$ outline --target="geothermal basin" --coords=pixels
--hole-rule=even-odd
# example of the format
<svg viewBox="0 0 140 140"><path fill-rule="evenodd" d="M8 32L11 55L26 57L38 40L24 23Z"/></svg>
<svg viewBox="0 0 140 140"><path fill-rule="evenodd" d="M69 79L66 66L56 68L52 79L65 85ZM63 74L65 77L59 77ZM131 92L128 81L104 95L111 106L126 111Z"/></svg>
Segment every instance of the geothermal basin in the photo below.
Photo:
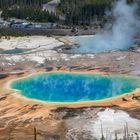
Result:
<svg viewBox="0 0 140 140"><path fill-rule="evenodd" d="M12 82L10 86L14 89L20 91L21 95L22 95L28 98L35 99L43 101L52 102L72 102L89 101L100 100L118 96L124 94L129 93L140 87L140 79L138 78L122 76L115 75L109 76L95 74L81 73L60 72L53 72L49 73L46 73L29 76L21 79L18 79Z"/></svg>
<svg viewBox="0 0 140 140"><path fill-rule="evenodd" d="M123 47L123 42L122 44L117 42L114 42L114 41L107 38L104 41L98 34L96 35L81 36L77 36L67 37L67 38L69 41L74 43L74 45L68 49L64 50L66 49L62 50L66 53L79 54L84 54L97 53L101 53L119 50L126 50L130 48L130 47L134 47L132 46L137 44L135 44L136 40L131 44L130 42L129 46L127 43L127 46Z"/></svg>

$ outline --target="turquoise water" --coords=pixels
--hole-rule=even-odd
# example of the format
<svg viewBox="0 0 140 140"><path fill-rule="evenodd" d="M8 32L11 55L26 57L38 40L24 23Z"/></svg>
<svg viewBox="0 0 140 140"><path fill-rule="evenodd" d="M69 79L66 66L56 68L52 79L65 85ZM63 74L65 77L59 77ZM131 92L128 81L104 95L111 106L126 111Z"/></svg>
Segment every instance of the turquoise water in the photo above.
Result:
<svg viewBox="0 0 140 140"><path fill-rule="evenodd" d="M123 49L124 50L128 48L124 47L123 48L123 44L121 41L120 44L117 42L114 43L112 40L107 40L107 38L101 38L101 36L97 35L95 36L75 36L71 38L75 43L79 44L79 47L78 48L74 48L69 51L72 53L95 53L108 52L114 50L121 50ZM109 43L106 43L107 42Z"/></svg>
<svg viewBox="0 0 140 140"><path fill-rule="evenodd" d="M137 88L140 87L140 79L135 78L131 77L111 76L105 76L89 74L85 74L67 73L43 73L45 74L41 74L32 76L22 79L14 81L10 86L14 89L20 90L22 95L27 97L44 101L55 102L73 102L84 101L99 100L108 98L131 92Z"/></svg>
<svg viewBox="0 0 140 140"><path fill-rule="evenodd" d="M94 45L96 40L95 41L95 37L93 36L76 36L71 39L76 43L80 45L79 46L78 48L73 48L71 51L71 52L76 53L97 53L107 51L109 50L105 50L101 47L97 47Z"/></svg>
<svg viewBox="0 0 140 140"><path fill-rule="evenodd" d="M18 54L27 52L29 50L23 49L19 49L18 48L10 50L0 51L0 54Z"/></svg>

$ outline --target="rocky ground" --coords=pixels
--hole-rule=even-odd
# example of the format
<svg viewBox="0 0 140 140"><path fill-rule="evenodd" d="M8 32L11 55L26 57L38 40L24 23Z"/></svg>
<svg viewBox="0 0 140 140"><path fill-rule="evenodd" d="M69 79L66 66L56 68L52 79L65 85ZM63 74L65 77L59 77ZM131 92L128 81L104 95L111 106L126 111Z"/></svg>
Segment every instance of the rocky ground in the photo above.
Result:
<svg viewBox="0 0 140 140"><path fill-rule="evenodd" d="M59 47L59 46L64 45L72 45L72 42L68 41L66 38L62 38L56 37L56 39L50 37L50 38L38 36L33 36L35 37L13 38L9 40L2 39L0 45L1 52L3 52L2 50L22 49L26 51L25 52L20 54L8 53L1 53L0 56L0 71L8 72L9 71L23 70L32 69L40 67L46 68L50 67L54 68L58 68L62 67L66 69L71 69L87 71L88 70L100 69L103 71L115 73L119 74L122 73L122 74L127 73L125 74L139 75L140 73L139 69L140 65L140 48L138 47L124 51L113 51L109 53L89 54L69 54L63 53L63 49L61 52ZM55 49L58 47L59 49ZM56 40L59 39L60 41Z"/></svg>
<svg viewBox="0 0 140 140"><path fill-rule="evenodd" d="M98 107L76 108L78 109L70 108L62 108L50 107L39 102L32 102L23 100L19 98L14 99L11 95L11 91L8 91L0 86L0 140L32 140L37 138L37 140L94 140L99 139L103 136L108 140L114 140L115 136L119 138L125 137L125 140L127 139L138 140L140 135L140 103L139 96L133 97L133 102L131 97L131 99L123 98L120 106L116 103L113 104L112 107ZM65 38L55 37L56 38L51 38L35 36L35 37L16 38L8 40L2 39L0 45L1 53L5 50L9 50L17 48L27 50L23 53L18 54L14 54L0 53L0 75L7 75L22 74L28 71L33 72L43 69L43 71L61 70L90 72L99 71L104 73L123 74L138 76L140 75L140 49L138 46L124 51L120 51L118 50L107 53L91 54L67 54L62 51L58 51L57 47L64 45L71 45L72 43ZM3 85L5 83L5 79L0 79L0 85Z"/></svg>
<svg viewBox="0 0 140 140"><path fill-rule="evenodd" d="M139 110L140 108L135 108L129 109L129 114L126 110L126 108L114 107L94 107L76 108L78 109L70 108L49 108L45 105L41 103L32 103L21 101L19 104L18 100L15 102L8 99L10 97L7 95L2 98L1 96L0 105L0 140L32 140L36 138L38 140L100 140L101 137L104 136L106 140L115 140L115 135L119 139L124 137L129 139L130 138L134 140L138 140L140 133L140 123L139 118L140 120Z"/></svg>

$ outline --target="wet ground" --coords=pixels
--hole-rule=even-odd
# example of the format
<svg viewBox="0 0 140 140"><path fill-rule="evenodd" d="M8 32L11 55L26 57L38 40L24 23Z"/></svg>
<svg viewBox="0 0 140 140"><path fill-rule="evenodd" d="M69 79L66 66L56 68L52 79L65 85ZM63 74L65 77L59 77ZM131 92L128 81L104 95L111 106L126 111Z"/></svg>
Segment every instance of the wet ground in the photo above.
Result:
<svg viewBox="0 0 140 140"><path fill-rule="evenodd" d="M135 140L139 140L140 116L140 101L139 96L133 97L134 101L129 108L124 108L114 105L111 108L107 107L93 107L73 109L71 108L51 108L51 111L45 108L43 104L39 104L26 102L21 102L17 100L17 102L11 102L9 99L9 92L1 91L2 93L0 97L0 140L11 140L9 139L18 140L31 140L37 138L37 140L94 140L99 139L103 136L108 140L113 140L116 135L119 138L125 137L126 139L131 136ZM79 71L92 72L97 71L115 74L124 74L136 76L140 76L140 46L135 47L135 48L123 51L113 51L104 53L92 54L68 54L54 50L55 49L49 50L40 48L36 49L29 53L17 54L0 54L0 69L1 77L4 78L8 74L12 74L16 73L21 74L28 70L34 72L38 71L38 69L42 69L46 71L58 70ZM128 99L124 97L123 104L127 103Z"/></svg>

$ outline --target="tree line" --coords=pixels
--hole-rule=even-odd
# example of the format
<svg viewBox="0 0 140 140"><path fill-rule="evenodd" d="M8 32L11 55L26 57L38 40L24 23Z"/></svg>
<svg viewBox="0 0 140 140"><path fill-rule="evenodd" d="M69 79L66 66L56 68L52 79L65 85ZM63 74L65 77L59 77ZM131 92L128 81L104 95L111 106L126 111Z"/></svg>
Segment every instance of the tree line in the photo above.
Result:
<svg viewBox="0 0 140 140"><path fill-rule="evenodd" d="M58 21L59 17L53 13L49 13L48 11L43 11L41 8L37 7L36 8L31 6L23 6L19 8L17 7L13 7L15 8L3 10L2 15L0 15L6 19L13 17L20 19L25 19L30 21L39 22L54 22Z"/></svg>
<svg viewBox="0 0 140 140"><path fill-rule="evenodd" d="M2 13L2 17L6 18L16 17L14 18L26 19L31 21L40 22L57 22L59 21L59 17L60 15L64 17L65 17L65 24L69 25L89 24L93 22L94 21L105 21L106 19L106 11L110 11L114 2L118 0L60 0L60 3L57 10L57 13L50 13L47 11L43 11L42 8L42 4L49 2L51 0L0 0L0 8L3 12ZM126 0L130 3L134 1L135 0Z"/></svg>
<svg viewBox="0 0 140 140"><path fill-rule="evenodd" d="M69 24L75 24L86 23L90 23L92 19L97 19L104 16L106 11L109 10L111 10L112 4L114 0L81 0L83 1L79 0L61 0L61 2L59 6L59 10L63 13L61 14L65 14L66 19L66 23Z"/></svg>
<svg viewBox="0 0 140 140"><path fill-rule="evenodd" d="M31 33L21 32L23 31L18 31L7 28L0 28L0 38L3 37L7 38L8 40L9 36L20 37L25 36L29 36L30 34Z"/></svg>
<svg viewBox="0 0 140 140"><path fill-rule="evenodd" d="M0 9L2 9L17 5L20 6L26 6L24 5L28 6L26 5L30 6L41 7L43 3L46 3L51 0L0 0Z"/></svg>
<svg viewBox="0 0 140 140"><path fill-rule="evenodd" d="M106 16L106 11L110 11L112 9L114 2L118 1L116 0L61 0L61 3L59 5L59 9L60 13L65 15L66 19L67 20L65 20L67 24L89 24L93 21L98 21L105 20ZM127 0L128 3L131 3L135 0Z"/></svg>
<svg viewBox="0 0 140 140"><path fill-rule="evenodd" d="M51 0L0 0L0 9L2 10L2 14L1 16L6 19L13 17L16 18L22 19L26 19L31 21L40 22L56 22L58 20L58 16L57 15L53 13L49 13L48 11L43 11L42 8L42 4L44 3L46 3Z"/></svg>

